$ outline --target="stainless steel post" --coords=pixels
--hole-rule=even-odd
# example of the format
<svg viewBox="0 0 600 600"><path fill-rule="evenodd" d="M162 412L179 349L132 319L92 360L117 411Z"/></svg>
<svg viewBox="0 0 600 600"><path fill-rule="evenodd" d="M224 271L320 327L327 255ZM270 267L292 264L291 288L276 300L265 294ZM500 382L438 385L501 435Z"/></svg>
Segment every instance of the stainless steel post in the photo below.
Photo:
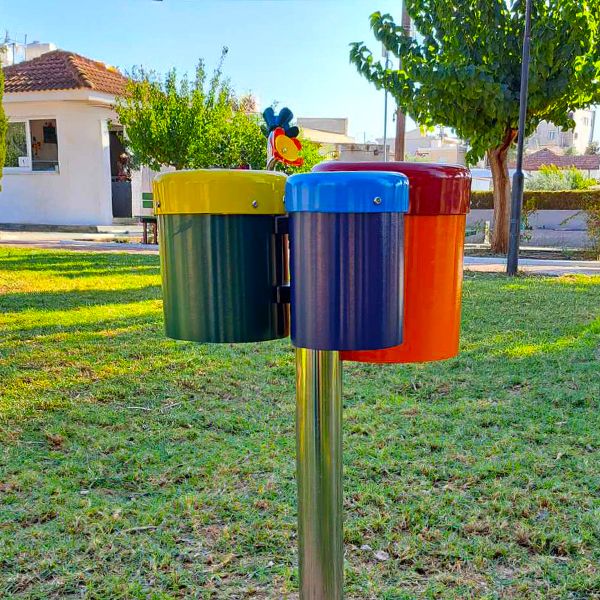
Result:
<svg viewBox="0 0 600 600"><path fill-rule="evenodd" d="M296 353L297 400L297 463L300 600L343 600L343 568L344 562L343 541L342 426L342 372L341 363L338 351L322 351L297 348Z"/></svg>

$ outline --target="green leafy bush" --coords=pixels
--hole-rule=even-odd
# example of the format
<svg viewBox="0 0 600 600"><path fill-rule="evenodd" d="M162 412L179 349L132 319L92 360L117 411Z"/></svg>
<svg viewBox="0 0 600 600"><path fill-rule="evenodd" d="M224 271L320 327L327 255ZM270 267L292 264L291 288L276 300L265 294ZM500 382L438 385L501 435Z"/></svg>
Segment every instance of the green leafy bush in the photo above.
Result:
<svg viewBox="0 0 600 600"><path fill-rule="evenodd" d="M595 253L598 260L600 260L600 203L590 207L586 212L588 231L588 235L592 242L592 249Z"/></svg>
<svg viewBox="0 0 600 600"><path fill-rule="evenodd" d="M0 67L0 180L2 176L2 169L5 163L5 154L6 152L5 137L7 126L7 120L6 120L2 104L2 100L4 88L4 76L3 71ZM0 48L0 55L5 51L1 48ZM1 191L1 185L0 188Z"/></svg>
<svg viewBox="0 0 600 600"><path fill-rule="evenodd" d="M164 165L170 165L178 169L227 168L250 167L254 169L265 169L267 159L267 141L261 130L262 118L257 114L254 99L250 96L236 97L222 70L228 48L224 48L218 66L208 80L203 60L199 61L193 81L185 75L179 78L174 68L162 80L154 73L138 67L132 74L125 95L117 99L115 110L125 130L124 142L136 165L146 165L157 171ZM301 154L305 160L302 167L287 167L280 169L288 173L308 171L324 158L319 154L319 146L304 139Z"/></svg>
<svg viewBox="0 0 600 600"><path fill-rule="evenodd" d="M526 190L553 191L576 190L583 190L588 189L594 186L598 183L595 179L585 177L584 173L574 167L562 170L557 165L544 165L524 182Z"/></svg>
<svg viewBox="0 0 600 600"><path fill-rule="evenodd" d="M525 191L524 196L524 201L525 207L535 207L535 210L585 210L591 205L596 205L600 206L600 189L590 189L588 190L548 191ZM471 209L493 209L493 193L490 191L473 191L471 194Z"/></svg>

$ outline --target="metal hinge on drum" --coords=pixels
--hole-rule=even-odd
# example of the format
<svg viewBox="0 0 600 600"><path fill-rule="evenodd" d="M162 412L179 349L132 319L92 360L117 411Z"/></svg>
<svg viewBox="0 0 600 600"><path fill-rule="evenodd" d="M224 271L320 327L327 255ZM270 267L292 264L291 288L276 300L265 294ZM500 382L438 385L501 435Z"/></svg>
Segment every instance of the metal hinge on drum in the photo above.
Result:
<svg viewBox="0 0 600 600"><path fill-rule="evenodd" d="M277 304L289 304L291 296L289 284L284 284L273 287L273 302Z"/></svg>

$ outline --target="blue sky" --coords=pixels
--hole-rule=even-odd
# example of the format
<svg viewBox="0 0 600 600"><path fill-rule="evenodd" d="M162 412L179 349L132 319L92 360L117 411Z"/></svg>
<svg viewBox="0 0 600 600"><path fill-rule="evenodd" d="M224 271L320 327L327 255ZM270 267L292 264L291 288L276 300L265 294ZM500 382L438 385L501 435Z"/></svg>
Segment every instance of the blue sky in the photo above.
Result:
<svg viewBox="0 0 600 600"><path fill-rule="evenodd" d="M10 37L56 43L58 47L76 52L128 70L134 65L141 65L163 72L174 66L182 72L192 72L198 58L203 57L210 68L216 63L223 45L230 47L225 69L238 93L253 92L264 107L275 101L288 106L300 117L349 117L350 133L360 141L382 136L384 95L358 75L348 60L349 42L368 41L374 51L381 51L369 28L369 15L376 10L390 13L400 20L401 0L162 0L17 0L0 0L0 30L8 30ZM389 129L394 129L390 109Z"/></svg>

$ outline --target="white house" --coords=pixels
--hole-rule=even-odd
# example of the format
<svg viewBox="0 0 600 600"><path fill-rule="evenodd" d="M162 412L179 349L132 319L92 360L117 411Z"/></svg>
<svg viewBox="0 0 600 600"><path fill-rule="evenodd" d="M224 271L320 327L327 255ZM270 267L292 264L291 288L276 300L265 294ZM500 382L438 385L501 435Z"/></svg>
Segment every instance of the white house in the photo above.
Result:
<svg viewBox="0 0 600 600"><path fill-rule="evenodd" d="M116 95L123 93L127 80L118 70L68 51L51 50L27 61L5 67L5 92L3 104L9 123L7 134L7 152L0 195L0 223L71 225L111 225L114 217L131 217L131 193L123 195L122 181L116 182L119 169L119 157L124 150L111 123L117 119L113 109Z"/></svg>

